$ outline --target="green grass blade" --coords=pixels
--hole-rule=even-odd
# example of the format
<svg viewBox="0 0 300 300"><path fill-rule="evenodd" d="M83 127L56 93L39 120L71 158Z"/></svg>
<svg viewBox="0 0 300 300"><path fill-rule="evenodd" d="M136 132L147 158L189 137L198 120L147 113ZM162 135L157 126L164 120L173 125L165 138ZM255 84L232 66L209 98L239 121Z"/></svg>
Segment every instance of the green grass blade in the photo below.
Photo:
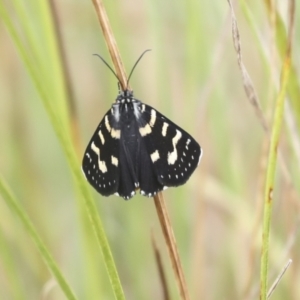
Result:
<svg viewBox="0 0 300 300"><path fill-rule="evenodd" d="M295 117L298 128L299 131L300 127L300 104L299 100L300 88L296 67L291 60L290 73L287 88L288 93L290 102L293 109L293 113ZM287 36L286 27L282 18L280 14L276 10L276 27L277 33L276 37L277 47L278 51L283 61L284 59L288 37Z"/></svg>
<svg viewBox="0 0 300 300"><path fill-rule="evenodd" d="M0 257L1 255L3 261L2 265L6 275L7 275L7 281L9 282L9 286L13 299L18 300L22 300L26 299L25 292L24 294L24 289L20 281L19 275L17 273L16 267L12 253L10 248L2 232L2 230L0 230Z"/></svg>
<svg viewBox="0 0 300 300"><path fill-rule="evenodd" d="M55 66L52 71L52 78L57 79L47 82L46 77L41 70L35 67L35 64L23 43L21 38L15 28L3 4L0 1L0 14L11 36L29 74L38 92L47 112L52 125L64 152L73 176L76 188L79 192L79 203L80 211L84 208L95 234L100 250L103 255L104 261L112 287L116 299L125 299L124 293L120 281L118 274L112 255L95 203L88 188L84 177L81 171L77 156L72 144L68 115L65 110L66 106L65 94L61 82L61 72L59 63L57 63L58 57L57 52L57 47L53 45L54 41L48 43L50 49L49 52L50 57L46 57L48 61L56 61ZM44 27L48 28L43 36L55 41L55 38L49 24ZM42 5L43 15L48 14L46 4ZM52 100L55 94L60 96L58 101L57 98L54 104ZM59 110L55 105L55 103L62 103ZM49 16L42 19L46 19L49 23ZM60 91L56 93L52 92L56 89ZM58 80L61 83L57 84Z"/></svg>
<svg viewBox="0 0 300 300"><path fill-rule="evenodd" d="M52 273L67 298L71 300L76 300L77 299L66 280L62 274L54 259L45 245L42 240L34 226L31 222L28 216L22 207L17 203L19 203L15 198L9 188L4 181L4 180L0 174L0 191L4 200L6 201L6 203L10 208L17 216L22 223L25 229L33 241L49 269Z"/></svg>
<svg viewBox="0 0 300 300"><path fill-rule="evenodd" d="M270 142L269 151L266 180L264 196L263 232L262 250L261 259L261 300L267 300L267 290L268 268L269 247L270 225L272 212L273 202L273 192L274 186L277 157L278 146L282 122L284 109L284 105L287 89L289 77L290 69L290 57L287 57L284 63L281 82L281 87L277 99L275 112L272 127L271 139Z"/></svg>

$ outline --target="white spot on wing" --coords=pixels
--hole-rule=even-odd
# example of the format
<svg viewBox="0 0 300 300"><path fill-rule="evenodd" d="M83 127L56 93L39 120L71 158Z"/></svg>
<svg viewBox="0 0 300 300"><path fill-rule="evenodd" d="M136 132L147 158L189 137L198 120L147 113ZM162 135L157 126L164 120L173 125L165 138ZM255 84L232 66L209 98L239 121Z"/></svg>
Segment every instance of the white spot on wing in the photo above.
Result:
<svg viewBox="0 0 300 300"><path fill-rule="evenodd" d="M118 165L118 159L112 155L111 158L111 163L117 167Z"/></svg>
<svg viewBox="0 0 300 300"><path fill-rule="evenodd" d="M109 133L111 131L111 127L109 123L108 117L106 114L105 119L105 125Z"/></svg>
<svg viewBox="0 0 300 300"><path fill-rule="evenodd" d="M106 128L113 138L117 139L121 139L120 138L121 133L120 130L115 129L111 127L109 123L108 117L106 114L105 119L105 124Z"/></svg>
<svg viewBox="0 0 300 300"><path fill-rule="evenodd" d="M153 109L151 109L151 115L150 120L148 125L148 123L143 127L139 128L139 131L142 136L146 136L146 135L151 133L152 131L151 127L153 127L156 121L156 111ZM144 111L145 107L144 103L142 106L142 112Z"/></svg>
<svg viewBox="0 0 300 300"><path fill-rule="evenodd" d="M121 133L121 131L119 130L115 130L113 127L111 131L111 136L116 139L120 139Z"/></svg>
<svg viewBox="0 0 300 300"><path fill-rule="evenodd" d="M106 161L101 161L100 158L100 150L96 145L95 147L94 141L91 145L91 149L97 154L98 158L98 166L100 170L102 173L106 173L107 172L107 168L105 162Z"/></svg>
<svg viewBox="0 0 300 300"><path fill-rule="evenodd" d="M105 142L105 141L104 137L100 129L98 133L102 144L103 146Z"/></svg>
<svg viewBox="0 0 300 300"><path fill-rule="evenodd" d="M178 130L176 128L176 134L174 138L172 140L173 147L173 151L172 152L168 152L168 164L171 165L169 164L174 164L176 161L178 156L176 146L182 135L182 133Z"/></svg>
<svg viewBox="0 0 300 300"><path fill-rule="evenodd" d="M162 135L165 136L166 136L167 132L167 129L169 125L168 123L164 122L163 124L162 131Z"/></svg>
<svg viewBox="0 0 300 300"><path fill-rule="evenodd" d="M139 133L140 131L141 136L145 136L150 133L152 132L150 125L148 123L143 127L139 128Z"/></svg>
<svg viewBox="0 0 300 300"><path fill-rule="evenodd" d="M157 150L150 155L151 157L152 162L154 163L155 162L160 158L159 153Z"/></svg>
<svg viewBox="0 0 300 300"><path fill-rule="evenodd" d="M151 115L150 122L149 123L151 127L153 127L155 123L156 119L156 112L153 108L151 111Z"/></svg>

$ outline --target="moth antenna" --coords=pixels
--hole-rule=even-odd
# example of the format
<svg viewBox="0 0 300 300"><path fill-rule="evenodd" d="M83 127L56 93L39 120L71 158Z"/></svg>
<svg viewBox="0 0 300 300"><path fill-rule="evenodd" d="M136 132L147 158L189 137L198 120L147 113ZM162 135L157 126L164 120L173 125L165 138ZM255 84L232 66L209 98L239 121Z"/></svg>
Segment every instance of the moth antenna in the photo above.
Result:
<svg viewBox="0 0 300 300"><path fill-rule="evenodd" d="M119 84L120 81L116 73L115 72L110 66L104 59L105 58L103 58L98 54L92 54L95 56L99 57L102 61L112 72L117 79Z"/></svg>
<svg viewBox="0 0 300 300"><path fill-rule="evenodd" d="M104 59L103 57L102 57L98 54L92 54L95 56L99 57L102 61L111 71L117 79L118 81L119 91L120 89L120 81L117 75L113 69L111 67ZM134 70L137 65L146 52L151 51L151 49L148 49L144 51L140 56L134 65L129 75L126 86L127 86L126 88L128 87L129 81Z"/></svg>
<svg viewBox="0 0 300 300"><path fill-rule="evenodd" d="M151 49L148 49L144 51L140 56L134 65L129 75L127 82L127 87L129 83L129 81L134 70L137 65L146 52L151 51Z"/></svg>

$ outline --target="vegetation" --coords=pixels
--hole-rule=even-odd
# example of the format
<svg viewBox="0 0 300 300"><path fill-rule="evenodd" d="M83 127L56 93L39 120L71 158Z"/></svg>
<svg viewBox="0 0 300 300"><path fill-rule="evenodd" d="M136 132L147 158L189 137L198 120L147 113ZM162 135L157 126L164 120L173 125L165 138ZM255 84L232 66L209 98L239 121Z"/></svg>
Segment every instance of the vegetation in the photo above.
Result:
<svg viewBox="0 0 300 300"><path fill-rule="evenodd" d="M271 299L300 299L300 258L300 242L298 236L299 212L299 167L300 93L298 72L299 24L291 25L300 16L290 0L273 7L270 1L235 1L231 10L227 1L189 1L104 1L105 6L127 73L144 49L152 49L137 66L130 83L137 98L154 107L192 134L204 149L201 164L187 184L164 192L191 299L259 299L266 299L268 290L289 260L293 261L272 294ZM82 154L93 132L117 95L116 79L101 61L91 54L98 53L110 63L110 59L92 1L0 1L0 121L0 287L2 299L165 299L151 237L153 233L166 275L169 299L181 299L176 284L153 200L137 195L130 202L114 196L106 198L96 194L86 182L80 170Z"/></svg>

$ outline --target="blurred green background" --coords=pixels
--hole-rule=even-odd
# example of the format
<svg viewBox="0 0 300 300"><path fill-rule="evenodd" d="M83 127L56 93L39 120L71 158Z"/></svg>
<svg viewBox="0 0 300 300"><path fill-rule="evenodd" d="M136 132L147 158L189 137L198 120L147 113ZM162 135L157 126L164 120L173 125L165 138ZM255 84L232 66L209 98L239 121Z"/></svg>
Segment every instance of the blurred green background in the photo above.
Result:
<svg viewBox="0 0 300 300"><path fill-rule="evenodd" d="M258 299L263 197L268 140L245 94L232 40L230 12L227 1L149 1L109 1L104 2L128 74L139 55L146 49L152 49L139 63L130 82L137 98L152 106L189 132L203 146L204 154L200 165L186 185L164 192L192 299ZM96 246L92 228L81 224L82 211L76 200L78 190L74 184L66 158L49 118L47 111L7 29L1 20L0 28L0 172L33 222L79 299L114 299L101 254ZM80 0L74 1L54 1L71 81L75 104L74 118L79 130L78 141L80 158L96 127L117 96L117 83L115 78L103 63L91 54L98 53L111 63L92 2ZM162 299L162 292L151 242L151 229L155 236L163 259L171 299L179 299L177 289L156 213L153 200L137 195L129 201L113 196L106 199L92 190L115 261L127 299ZM287 104L280 144L281 152L287 167L288 181L278 166L276 181L270 245L269 280L271 284L289 258L294 260L271 299L300 299L299 182L299 129L295 122L294 106ZM0 299L66 299L18 219L9 209L0 194ZM275 44L266 6L262 1L234 1L234 7L240 31L244 63L251 77L265 114L270 122L277 93L282 63ZM26 50L50 100L54 113L63 117L67 105L61 102L61 78L55 75L60 62L50 50L56 42L45 34L52 22L41 0L0 1L2 10L6 12ZM293 65L299 73L299 7L296 13ZM281 17L287 23L287 4L283 1L276 7ZM299 78L293 77L298 85Z"/></svg>

